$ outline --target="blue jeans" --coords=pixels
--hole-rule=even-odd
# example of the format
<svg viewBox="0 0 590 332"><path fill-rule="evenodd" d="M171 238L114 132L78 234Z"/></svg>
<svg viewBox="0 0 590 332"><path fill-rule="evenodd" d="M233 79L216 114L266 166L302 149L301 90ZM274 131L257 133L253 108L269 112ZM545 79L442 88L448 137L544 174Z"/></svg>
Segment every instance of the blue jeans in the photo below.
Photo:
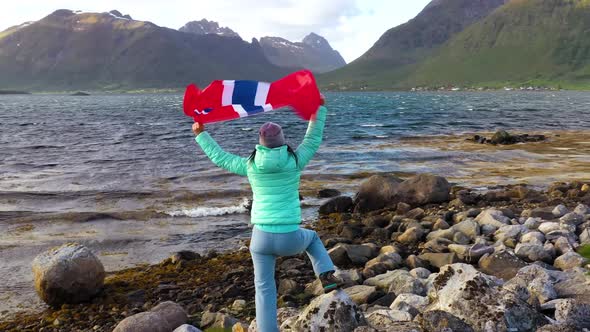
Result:
<svg viewBox="0 0 590 332"><path fill-rule="evenodd" d="M261 231L254 226L251 239L250 250L254 267L255 280L254 280L256 293L255 298L257 327L259 332L278 332L277 317L277 291L274 277L276 256L290 256L306 252L310 258L316 275L336 269L333 264L323 244L315 231L301 228L296 231L288 233L272 233Z"/></svg>

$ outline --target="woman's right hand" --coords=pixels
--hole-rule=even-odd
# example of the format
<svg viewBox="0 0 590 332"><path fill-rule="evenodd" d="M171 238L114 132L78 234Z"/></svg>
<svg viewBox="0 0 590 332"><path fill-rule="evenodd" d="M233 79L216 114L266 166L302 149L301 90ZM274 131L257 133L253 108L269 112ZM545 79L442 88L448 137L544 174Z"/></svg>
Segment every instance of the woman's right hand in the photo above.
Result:
<svg viewBox="0 0 590 332"><path fill-rule="evenodd" d="M320 93L320 105L325 105L325 97L324 95Z"/></svg>
<svg viewBox="0 0 590 332"><path fill-rule="evenodd" d="M205 131L205 127L204 124L201 124L197 122L195 122L192 126L192 130L194 134L198 136L198 135L204 131Z"/></svg>

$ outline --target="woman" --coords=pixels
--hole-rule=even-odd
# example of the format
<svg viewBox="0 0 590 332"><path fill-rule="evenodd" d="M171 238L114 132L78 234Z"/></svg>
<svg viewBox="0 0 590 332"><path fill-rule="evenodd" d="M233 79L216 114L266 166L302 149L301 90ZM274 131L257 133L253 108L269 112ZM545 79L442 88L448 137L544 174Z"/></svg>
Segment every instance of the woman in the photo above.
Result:
<svg viewBox="0 0 590 332"><path fill-rule="evenodd" d="M277 320L277 294L274 276L276 257L295 255L306 251L312 262L314 271L321 281L326 292L340 287L341 280L334 276L335 268L326 250L315 231L300 228L301 212L299 197L300 173L311 159L321 144L327 109L323 106L324 102L323 98L315 118L310 121L302 144L294 151L286 144L281 126L268 122L259 129L259 143L249 158L240 157L224 151L204 129L203 125L197 123L193 124L193 132L197 135L196 141L214 164L230 172L248 177L253 193L253 202L251 214L251 222L254 226L250 245L250 250L254 266L256 315L259 332L278 331Z"/></svg>

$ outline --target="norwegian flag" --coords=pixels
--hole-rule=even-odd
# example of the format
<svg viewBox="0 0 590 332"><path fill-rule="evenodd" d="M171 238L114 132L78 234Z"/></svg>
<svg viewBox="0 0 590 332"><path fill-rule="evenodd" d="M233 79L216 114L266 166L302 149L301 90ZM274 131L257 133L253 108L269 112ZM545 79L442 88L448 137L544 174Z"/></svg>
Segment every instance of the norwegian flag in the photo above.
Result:
<svg viewBox="0 0 590 332"><path fill-rule="evenodd" d="M194 84L189 85L186 90L183 103L184 113L195 121L203 124L208 123L225 121L254 115L288 106L292 107L299 116L306 120L310 120L320 105L320 94L313 74L307 70L303 70L291 74L279 80L272 83L242 80L220 80L214 81L202 91Z"/></svg>

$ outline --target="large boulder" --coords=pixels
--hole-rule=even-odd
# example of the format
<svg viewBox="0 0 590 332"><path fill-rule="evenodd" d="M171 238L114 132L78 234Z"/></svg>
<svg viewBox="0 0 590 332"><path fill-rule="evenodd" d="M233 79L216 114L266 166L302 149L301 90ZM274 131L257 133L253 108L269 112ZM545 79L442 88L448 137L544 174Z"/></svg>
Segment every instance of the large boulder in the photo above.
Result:
<svg viewBox="0 0 590 332"><path fill-rule="evenodd" d="M87 248L79 244L71 243L55 248L51 249L37 256L32 263L33 274L36 292L43 301L52 306L59 306L66 303L78 303L91 300L95 295L101 291L104 283L105 273L104 267L97 257Z"/></svg>
<svg viewBox="0 0 590 332"><path fill-rule="evenodd" d="M148 312L142 312L126 318L119 323L112 332L168 332L173 331L182 325L185 324L188 318L186 313L181 306L173 302L168 301L161 303Z"/></svg>
<svg viewBox="0 0 590 332"><path fill-rule="evenodd" d="M316 298L308 305L293 323L291 329L296 331L325 332L329 332L352 331L358 326L367 324L362 312L344 291L334 291Z"/></svg>
<svg viewBox="0 0 590 332"><path fill-rule="evenodd" d="M385 207L394 203L394 197L402 180L394 176L388 175L373 175L362 183L354 200L354 212L362 213L380 209Z"/></svg>
<svg viewBox="0 0 590 332"><path fill-rule="evenodd" d="M396 197L399 202L404 202L414 206L419 205L423 205L433 203L437 203L448 202L450 199L450 191L451 187L447 180L444 177L436 176L429 174L420 174L402 182L397 189Z"/></svg>
<svg viewBox="0 0 590 332"><path fill-rule="evenodd" d="M475 330L482 331L492 326L500 331L513 330L527 332L533 332L539 327L549 323L546 318L512 292L501 289L502 281L496 278L477 271L473 266L465 264L451 264L443 267L435 279L429 295L431 302L426 311L439 310L447 312L462 320Z"/></svg>

